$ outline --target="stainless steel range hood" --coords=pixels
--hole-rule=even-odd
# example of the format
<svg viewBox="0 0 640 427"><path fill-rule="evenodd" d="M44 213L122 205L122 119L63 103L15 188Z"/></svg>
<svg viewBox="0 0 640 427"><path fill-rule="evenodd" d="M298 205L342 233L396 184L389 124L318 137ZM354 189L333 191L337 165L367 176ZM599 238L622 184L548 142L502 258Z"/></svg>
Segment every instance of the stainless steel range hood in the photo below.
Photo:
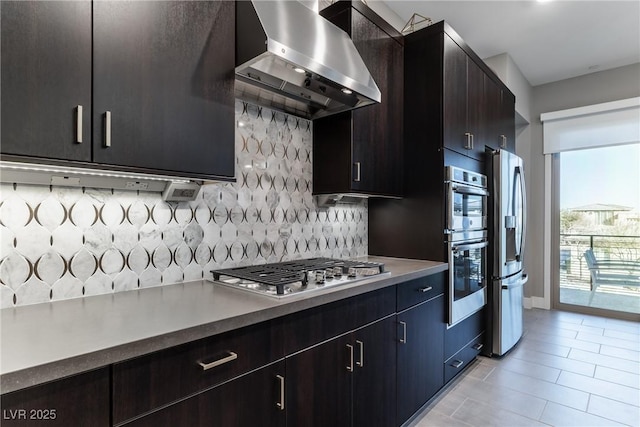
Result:
<svg viewBox="0 0 640 427"><path fill-rule="evenodd" d="M309 118L316 118L381 102L381 93L349 36L343 31L298 1L293 0L271 1L237 1L236 6L236 97Z"/></svg>

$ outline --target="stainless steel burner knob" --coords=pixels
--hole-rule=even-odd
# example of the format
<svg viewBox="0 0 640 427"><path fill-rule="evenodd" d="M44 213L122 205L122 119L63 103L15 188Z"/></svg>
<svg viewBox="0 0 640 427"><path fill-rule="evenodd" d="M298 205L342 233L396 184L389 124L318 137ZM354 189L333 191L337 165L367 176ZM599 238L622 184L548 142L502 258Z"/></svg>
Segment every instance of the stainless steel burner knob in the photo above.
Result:
<svg viewBox="0 0 640 427"><path fill-rule="evenodd" d="M333 279L334 275L333 269L331 268L329 268L325 270L325 276L327 280Z"/></svg>
<svg viewBox="0 0 640 427"><path fill-rule="evenodd" d="M357 269L352 267L348 269L348 277L351 278L355 278L357 274Z"/></svg>
<svg viewBox="0 0 640 427"><path fill-rule="evenodd" d="M326 274L324 270L317 270L315 273L315 280L316 284L324 284L325 282L325 276Z"/></svg>
<svg viewBox="0 0 640 427"><path fill-rule="evenodd" d="M342 277L343 272L342 267L334 267L333 272L334 277L338 278Z"/></svg>

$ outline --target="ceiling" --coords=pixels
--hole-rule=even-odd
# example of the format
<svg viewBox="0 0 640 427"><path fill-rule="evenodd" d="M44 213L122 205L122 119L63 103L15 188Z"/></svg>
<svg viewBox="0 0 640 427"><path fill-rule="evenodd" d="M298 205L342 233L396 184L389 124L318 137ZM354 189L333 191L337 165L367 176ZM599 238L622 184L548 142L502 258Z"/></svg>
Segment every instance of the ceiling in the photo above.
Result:
<svg viewBox="0 0 640 427"><path fill-rule="evenodd" d="M507 52L532 86L640 62L640 1L587 0L559 1L420 1L386 0L386 4L406 23L414 12L430 18L435 22L446 20L482 59Z"/></svg>

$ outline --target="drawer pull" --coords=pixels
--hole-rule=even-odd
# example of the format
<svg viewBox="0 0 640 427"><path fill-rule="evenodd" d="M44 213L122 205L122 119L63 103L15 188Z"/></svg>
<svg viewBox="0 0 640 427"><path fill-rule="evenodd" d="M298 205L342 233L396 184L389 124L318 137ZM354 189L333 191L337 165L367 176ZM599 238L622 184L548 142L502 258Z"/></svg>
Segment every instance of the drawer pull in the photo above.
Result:
<svg viewBox="0 0 640 427"><path fill-rule="evenodd" d="M417 289L420 291L418 292L425 293L430 291L434 288L431 286L427 286L429 287L424 287Z"/></svg>
<svg viewBox="0 0 640 427"><path fill-rule="evenodd" d="M403 344L406 344L407 340L407 326L406 322L400 321L399 320L399 324L403 327L403 331L402 338L399 339L399 342Z"/></svg>
<svg viewBox="0 0 640 427"><path fill-rule="evenodd" d="M352 372L353 372L354 368L353 361L354 363L354 349L352 345L348 344L346 345L349 350L349 365L346 366L347 371Z"/></svg>
<svg viewBox="0 0 640 427"><path fill-rule="evenodd" d="M279 382L280 390L279 402L276 403L276 405L279 409L280 410L284 410L285 408L285 380L284 376L278 375L276 375L276 379L277 378Z"/></svg>
<svg viewBox="0 0 640 427"><path fill-rule="evenodd" d="M472 349L479 351L483 348L484 345L481 343L477 343L471 347L474 348Z"/></svg>
<svg viewBox="0 0 640 427"><path fill-rule="evenodd" d="M205 371L214 367L219 366L234 360L238 358L238 356L236 353L229 351L229 355L220 359L214 361L209 363L205 363L200 361L198 363Z"/></svg>
<svg viewBox="0 0 640 427"><path fill-rule="evenodd" d="M454 360L451 364L451 366L457 369L458 368L462 366L464 362L460 360Z"/></svg>
<svg viewBox="0 0 640 427"><path fill-rule="evenodd" d="M364 365L364 346L362 341L356 340L356 343L359 347L359 361L356 362L356 366L360 367L361 369Z"/></svg>

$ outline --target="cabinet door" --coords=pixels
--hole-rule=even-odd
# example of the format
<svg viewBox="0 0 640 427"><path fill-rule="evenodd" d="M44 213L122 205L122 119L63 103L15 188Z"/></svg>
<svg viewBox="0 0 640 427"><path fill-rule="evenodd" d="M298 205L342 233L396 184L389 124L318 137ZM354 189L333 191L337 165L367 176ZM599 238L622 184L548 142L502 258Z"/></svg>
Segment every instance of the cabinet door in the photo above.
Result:
<svg viewBox="0 0 640 427"><path fill-rule="evenodd" d="M484 135L485 131L484 110L484 71L445 33L444 38L444 58L443 63L444 95L443 99L444 125L444 147L465 155L481 160L484 158Z"/></svg>
<svg viewBox="0 0 640 427"><path fill-rule="evenodd" d="M350 335L345 335L296 354L286 359L286 414L288 426L346 426L351 425L352 416L351 411L351 396L352 370L356 368L352 362L351 356L355 350L349 339Z"/></svg>
<svg viewBox="0 0 640 427"><path fill-rule="evenodd" d="M444 309L445 305L444 294L433 299L398 314L397 318L399 327L399 341L397 345L397 425L401 424L409 418L443 386L444 382L443 362L445 321Z"/></svg>
<svg viewBox="0 0 640 427"><path fill-rule="evenodd" d="M362 108L353 111L353 135L352 152L353 158L352 185L354 190L376 194L398 195L402 193L402 168L403 91L403 55L402 46L354 8L352 12L352 39L356 47L382 94L381 103Z"/></svg>
<svg viewBox="0 0 640 427"><path fill-rule="evenodd" d="M91 102L91 1L63 2L35 1L1 1L1 120L2 124L1 137L2 153L7 154L72 160L89 161L91 157L90 128ZM83 143L78 143L77 108L82 105L81 133Z"/></svg>
<svg viewBox="0 0 640 427"><path fill-rule="evenodd" d="M468 138L466 134L471 132L467 126L467 55L450 37L444 34L444 46L443 73L444 85L443 104L444 121L443 125L444 137L443 143L444 147L460 153L469 155L470 147Z"/></svg>
<svg viewBox="0 0 640 427"><path fill-rule="evenodd" d="M484 141L486 145L493 149L498 149L503 148L504 143L501 137L502 131L502 118L501 104L502 90L489 76L484 75L484 99L483 120L485 124L484 133Z"/></svg>
<svg viewBox="0 0 640 427"><path fill-rule="evenodd" d="M272 427L285 426L285 412L281 405L281 389L284 376L284 360L258 370L185 400L181 401L126 424L128 426L170 427L177 426L225 426L248 427L261 426Z"/></svg>
<svg viewBox="0 0 640 427"><path fill-rule="evenodd" d="M353 397L353 426L391 426L395 424L396 410L395 406L396 392L396 324L395 317L389 317L352 333L352 342L354 346Z"/></svg>
<svg viewBox="0 0 640 427"><path fill-rule="evenodd" d="M485 75L484 96L484 122L486 125L486 145L494 149L504 149L511 152L515 152L515 97L509 91L498 86L489 76Z"/></svg>
<svg viewBox="0 0 640 427"><path fill-rule="evenodd" d="M94 66L94 104L93 127L94 161L100 163L166 171L187 176L205 175L227 177L234 176L234 72L235 8L233 2L219 1L203 2L173 1L118 2L102 1L93 4ZM107 122L107 112L110 112L110 127ZM109 147L105 139L110 134Z"/></svg>
<svg viewBox="0 0 640 427"><path fill-rule="evenodd" d="M505 149L515 154L516 150L515 121L515 96L506 90L501 90L501 97L500 112L501 134L505 136L506 145Z"/></svg>
<svg viewBox="0 0 640 427"><path fill-rule="evenodd" d="M314 141L313 154L314 194L320 194L354 192L375 195L401 195L403 190L403 73L404 61L403 46L390 35L391 30L381 28L378 16L365 6L355 2L337 2L321 11L322 16L349 33L359 53L381 92L381 103L314 120L313 132Z"/></svg>
<svg viewBox="0 0 640 427"><path fill-rule="evenodd" d="M484 78L485 74L482 70L471 58L467 56L467 132L471 133L472 137L472 144L471 148L467 153L463 153L480 160L484 159L485 141L485 128L487 124L484 120Z"/></svg>
<svg viewBox="0 0 640 427"><path fill-rule="evenodd" d="M110 426L109 368L103 368L2 395L0 399L0 405L2 409L2 426L59 426L63 427L74 426Z"/></svg>

